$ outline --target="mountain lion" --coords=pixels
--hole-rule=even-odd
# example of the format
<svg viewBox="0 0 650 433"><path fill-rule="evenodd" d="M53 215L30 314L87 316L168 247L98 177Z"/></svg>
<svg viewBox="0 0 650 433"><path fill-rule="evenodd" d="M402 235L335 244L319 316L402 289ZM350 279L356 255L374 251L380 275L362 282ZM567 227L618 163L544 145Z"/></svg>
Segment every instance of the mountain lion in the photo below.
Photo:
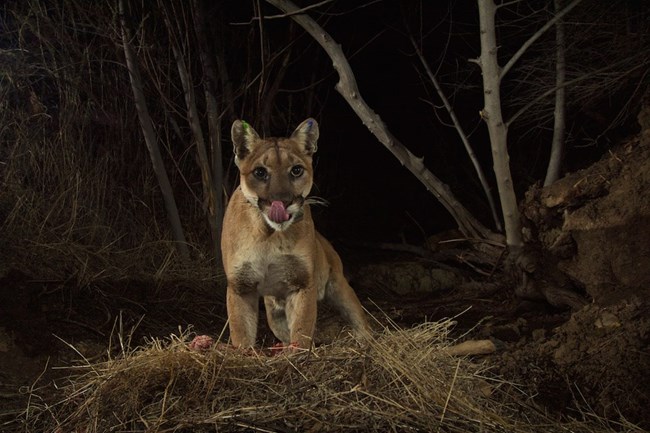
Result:
<svg viewBox="0 0 650 433"><path fill-rule="evenodd" d="M315 230L307 197L312 187L313 177L312 156L316 152L319 130L316 120L308 119L301 123L289 138L261 138L247 122L236 120L231 130L236 163L240 172L240 185L231 198L225 213L221 243L223 262L227 278L227 306L231 343L236 347L249 348L254 346L257 330L259 297L263 295L269 327L285 347L311 348L317 313L317 301L324 298L335 306L359 336L366 335L368 327L361 304L343 274L341 260L329 242Z"/></svg>

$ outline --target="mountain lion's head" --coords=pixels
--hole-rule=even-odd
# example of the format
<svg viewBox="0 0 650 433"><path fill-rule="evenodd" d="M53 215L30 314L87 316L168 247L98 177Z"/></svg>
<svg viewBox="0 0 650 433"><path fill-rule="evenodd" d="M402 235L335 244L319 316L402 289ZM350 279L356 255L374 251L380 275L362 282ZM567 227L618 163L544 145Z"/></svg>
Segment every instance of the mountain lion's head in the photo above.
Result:
<svg viewBox="0 0 650 433"><path fill-rule="evenodd" d="M236 163L240 171L240 180L242 192L248 201L259 210L269 226L276 230L284 230L302 217L305 200L311 189L313 181L312 155L316 152L319 134L318 123L310 118L300 124L289 138L261 138L249 124L240 120L234 122L231 131Z"/></svg>

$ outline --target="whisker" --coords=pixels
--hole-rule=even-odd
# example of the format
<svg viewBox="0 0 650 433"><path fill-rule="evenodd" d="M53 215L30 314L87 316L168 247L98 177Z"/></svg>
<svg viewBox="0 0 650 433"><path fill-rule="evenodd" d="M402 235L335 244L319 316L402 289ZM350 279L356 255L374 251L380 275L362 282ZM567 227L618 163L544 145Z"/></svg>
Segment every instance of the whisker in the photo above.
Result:
<svg viewBox="0 0 650 433"><path fill-rule="evenodd" d="M329 206L329 202L325 199L321 197L314 196L310 196L305 199L305 203L312 205L314 205Z"/></svg>

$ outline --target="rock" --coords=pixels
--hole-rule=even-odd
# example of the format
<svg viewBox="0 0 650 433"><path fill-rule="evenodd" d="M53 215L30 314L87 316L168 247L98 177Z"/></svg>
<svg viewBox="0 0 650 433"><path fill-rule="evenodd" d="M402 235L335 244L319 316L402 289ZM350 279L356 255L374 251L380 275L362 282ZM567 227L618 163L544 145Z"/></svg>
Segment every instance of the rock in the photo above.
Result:
<svg viewBox="0 0 650 433"><path fill-rule="evenodd" d="M452 288L464 282L463 277L458 273L450 269L437 268L434 264L417 261L403 261L405 262L383 263L366 265L360 269L355 277L355 285L374 290L381 288L398 295L405 295L415 293L430 293Z"/></svg>

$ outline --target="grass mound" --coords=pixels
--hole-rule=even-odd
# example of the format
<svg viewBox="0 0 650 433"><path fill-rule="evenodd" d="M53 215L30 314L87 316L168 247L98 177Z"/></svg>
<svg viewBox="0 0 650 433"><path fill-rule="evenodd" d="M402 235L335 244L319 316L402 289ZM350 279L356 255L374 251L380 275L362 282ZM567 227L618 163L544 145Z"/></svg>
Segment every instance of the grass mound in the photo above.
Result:
<svg viewBox="0 0 650 433"><path fill-rule="evenodd" d="M452 357L445 350L451 321L437 323L427 323L412 329L384 331L363 347L345 338L331 345L319 347L309 353L294 353L272 357L240 352L220 344L203 353L188 349L189 333L150 342L147 346L124 352L120 357L95 364L88 362L74 370L55 403L45 404L35 394L27 411L25 431L74 431L95 432L118 431L307 431L311 432L348 431L537 432L561 431L586 432L615 431L599 419L559 422L547 418L539 411L525 404L526 396L514 387L490 376L485 366L463 358Z"/></svg>

